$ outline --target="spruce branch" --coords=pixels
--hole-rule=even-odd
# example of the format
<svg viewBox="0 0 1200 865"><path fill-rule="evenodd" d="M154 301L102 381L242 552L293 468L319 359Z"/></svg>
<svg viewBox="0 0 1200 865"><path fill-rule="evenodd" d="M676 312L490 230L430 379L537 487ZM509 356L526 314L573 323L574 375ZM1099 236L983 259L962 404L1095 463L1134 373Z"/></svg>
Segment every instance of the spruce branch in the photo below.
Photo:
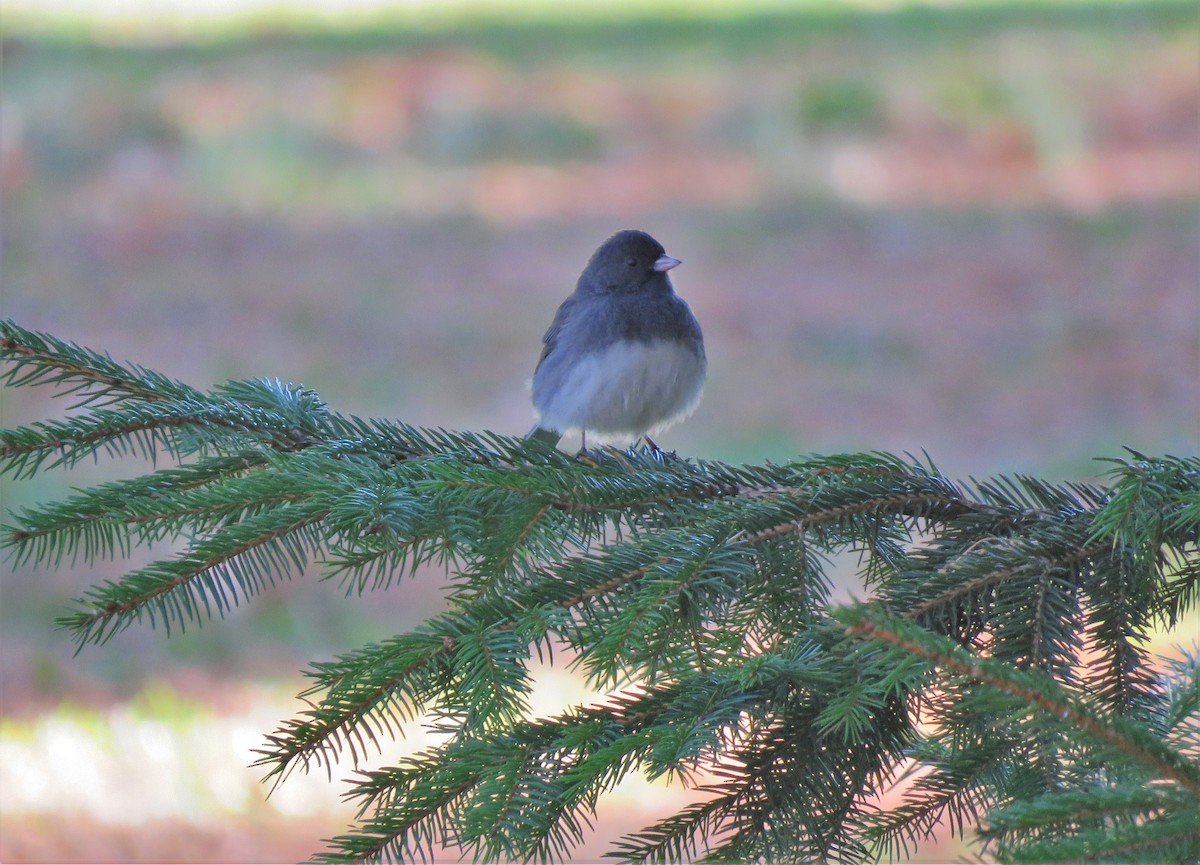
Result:
<svg viewBox="0 0 1200 865"><path fill-rule="evenodd" d="M1107 544L1097 544L1090 547L1067 549L1056 554L1048 550L1041 550L1009 541L1002 545L990 543L985 547L969 548L945 566L945 570L954 570L956 581L952 587L905 610L905 616L916 621L922 621L955 605L962 600L983 595L1006 583L1031 575L1043 574L1071 569L1109 552L1110 548ZM1009 566L996 566L1006 560L1016 562Z"/></svg>
<svg viewBox="0 0 1200 865"><path fill-rule="evenodd" d="M1149 786L1133 790L1117 789L1101 789L1085 791L1063 791L1045 795L1029 801L1017 803L992 813L988 819L985 834L994 839L1019 836L1023 834L1056 826L1086 825L1090 823L1119 821L1131 823L1161 815L1165 812L1187 807L1191 802L1176 788L1160 786Z"/></svg>
<svg viewBox="0 0 1200 865"><path fill-rule="evenodd" d="M1069 723L1094 741L1116 750L1143 766L1155 777L1180 784L1194 796L1200 797L1200 766L1152 736L1143 728L1119 716L1100 717L1094 710L1068 695L1053 680L969 653L946 638L935 635L908 622L868 608L844 608L834 613L850 634L864 636L893 646L934 665L950 674L968 678L1011 698L1021 707L1036 707L1048 716Z"/></svg>
<svg viewBox="0 0 1200 865"><path fill-rule="evenodd" d="M1193 807L1132 822L1122 821L1110 826L1101 826L1054 837L1029 840L1028 836L1018 841L999 841L995 845L998 854L1006 861L1021 863L1073 863L1082 861L1119 863L1138 862L1194 862L1200 853L1200 812ZM981 835L987 841L995 840L992 832L985 828Z"/></svg>
<svg viewBox="0 0 1200 865"><path fill-rule="evenodd" d="M271 766L267 777L282 781L295 766L324 765L329 773L343 750L348 748L355 765L363 761L368 753L367 738L378 751L382 733L393 737L403 730L403 724L423 714L434 677L446 669L445 657L454 645L435 633L401 635L379 645L373 644L329 662L316 663L305 673L316 682L299 696L311 706L267 738L267 747L257 751L261 756L254 764ZM310 702L315 693L325 693L319 704Z"/></svg>
<svg viewBox="0 0 1200 865"><path fill-rule="evenodd" d="M1147 850L1186 862L1196 844L1186 827L1200 801L1200 694L1194 657L1170 664L1152 651L1152 628L1177 622L1200 602L1200 459L1137 455L1115 463L1109 488L1014 475L953 482L928 460L877 453L805 457L781 464L737 466L643 450L599 451L581 460L531 440L338 415L307 388L268 380L234 381L202 392L145 369L1 322L0 347L9 385L53 384L81 397L71 417L0 432L0 471L21 476L103 455L169 458L171 465L10 514L3 538L13 562L31 567L126 556L132 548L188 539L183 551L86 591L64 623L80 646L104 641L140 620L172 632L216 616L289 576L318 568L347 594L386 589L430 566L449 572L448 609L409 632L310 665L302 709L268 736L257 760L272 781L347 757L356 768L424 718L444 741L394 766L358 775L349 796L361 806L358 822L324 854L330 862L431 857L443 846L489 860L564 858L585 835L604 794L633 772L688 785L706 797L619 841L614 853L630 860L862 859L908 849L946 819L957 835L974 830L1005 861L1053 859L1053 842L1096 860ZM609 696L536 720L528 708L534 654L570 663ZM855 551L873 606L831 607L831 561ZM904 779L912 782L899 808L879 812L880 793Z"/></svg>
<svg viewBox="0 0 1200 865"><path fill-rule="evenodd" d="M80 397L79 405L111 402L128 398L147 401L170 400L186 401L200 399L200 393L187 385L140 366L119 364L106 354L101 354L46 334L24 329L11 320L0 320L0 360L8 361L9 365L3 375L3 381L11 387L51 384L62 386L66 393L77 393Z"/></svg>
<svg viewBox="0 0 1200 865"><path fill-rule="evenodd" d="M64 559L92 563L99 559L128 555L133 544L150 544L189 532L203 532L216 525L253 512L252 506L264 502L237 497L232 503L227 495L228 487L202 501L193 492L264 465L266 461L262 455L249 451L235 455L208 459L134 479L101 484L62 501L35 508L27 508L14 514L22 528L4 526L15 564L34 561L57 565ZM272 491L266 502L283 499L292 494Z"/></svg>
<svg viewBox="0 0 1200 865"><path fill-rule="evenodd" d="M738 781L713 808L712 820L739 821L751 806L764 814L780 805L774 800L786 790L775 777L774 756L787 753L789 761L803 762L824 749L811 731L812 709L805 707L807 689L831 684L826 658L808 645L797 645L772 664L757 659L719 673L693 673L679 681L615 695L606 703L575 709L562 716L449 739L446 744L415 756L399 767L369 772L351 794L371 816L360 834L336 839L328 861L343 861L359 856L407 856L424 843L449 844L488 857L544 858L561 856L580 836L602 793L628 772L642 766L651 778L665 774L689 777L703 763L736 746L758 754L754 760L733 762L718 771ZM812 789L804 807L815 848L828 851L849 841L841 836L837 815L844 814L856 791ZM854 748L836 751L864 784L874 771L873 758ZM795 695L796 718L784 724L772 711L771 696L782 688ZM519 847L507 827L511 821L547 821ZM374 838L375 847L350 846L352 838ZM788 791L785 799L798 802L804 791ZM680 844L696 843L680 836Z"/></svg>
<svg viewBox="0 0 1200 865"><path fill-rule="evenodd" d="M964 836L987 813L996 806L1004 786L1004 758L1014 750L1015 743L1001 731L987 739L980 737L971 742L971 747L961 747L935 736L918 740L907 752L912 762L907 772L900 774L898 781L913 780L900 803L888 811L875 814L866 821L865 835L879 846L885 859L908 858L916 845L933 837L939 826L945 824L955 836Z"/></svg>
<svg viewBox="0 0 1200 865"><path fill-rule="evenodd" d="M728 527L721 536L717 525L727 525L732 513L719 513L711 533L697 532L708 547L691 544L696 528L645 537L641 543L618 543L588 554L570 557L548 571L538 573L533 583L507 589L508 604L497 606L485 599L461 607L461 620L484 623L499 635L519 628L526 640L539 642L552 635L577 649L579 662L597 683L618 681L622 677L657 668L675 645L696 646L695 632L677 617L679 599L707 567L720 572L704 585L717 590L715 595L690 593L691 604L711 599L718 607L702 607L695 616L703 621L719 617L725 603L743 587L752 562L744 553L765 541L757 536L731 538ZM328 701L320 701L303 722L278 730L261 760L276 775L330 747L333 757L343 743L339 730L403 704L407 718L428 704L413 697L415 692L428 686L426 663L443 662L462 665L462 661L447 661L462 652L464 633L442 618L430 622L435 638L415 660L404 653L396 676L379 673L392 668L390 655L383 657L358 688L349 684L350 679L365 672L353 666L330 678L327 667L317 679L331 689ZM813 525L878 510L885 505L912 514L912 497L893 497L882 503L874 496L852 508L840 508L834 517L814 512ZM520 707L520 696L494 681L495 707ZM454 687L442 693L444 704L461 704L461 681L452 676L443 680ZM613 598L627 595L632 585L641 583L640 600L618 606ZM487 704L476 704L471 711L475 717L490 718L493 713ZM759 615L743 618L749 632L761 621ZM760 581L762 590L774 590L774 584ZM776 520L774 513L761 519L767 524ZM322 685L304 695L311 698ZM483 639L484 630L471 639Z"/></svg>
<svg viewBox="0 0 1200 865"><path fill-rule="evenodd" d="M307 558L319 544L319 536L311 529L325 514L310 503L299 505L289 503L252 517L201 540L176 559L157 562L126 575L121 580L95 586L75 602L82 609L55 621L58 625L71 631L79 649L89 643L102 644L144 616L154 626L161 622L168 636L173 628L184 631L189 623L198 623L214 614L223 615L243 598L261 592L278 577L303 570Z"/></svg>
<svg viewBox="0 0 1200 865"><path fill-rule="evenodd" d="M1200 600L1200 556L1196 555L1200 547L1200 457L1149 457L1131 450L1134 460L1111 459L1111 475L1116 479L1109 498L1094 520L1093 533L1096 540L1109 542L1127 552L1132 570L1143 580L1160 580L1173 569L1174 578L1161 598L1157 598L1151 613L1172 626L1180 620L1184 610L1193 609Z"/></svg>
<svg viewBox="0 0 1200 865"><path fill-rule="evenodd" d="M1149 710L1157 729L1174 747L1194 760L1200 761L1200 659L1194 647L1190 650L1184 649L1178 656L1165 659L1165 671L1162 677L1162 686L1156 693L1156 698Z"/></svg>
<svg viewBox="0 0 1200 865"><path fill-rule="evenodd" d="M212 396L184 400L162 399L146 403L132 403L119 409L94 408L85 416L64 421L47 421L20 428L0 430L0 454L3 470L17 477L28 477L45 467L71 467L83 459L94 457L102 450L114 457L134 455L153 461L160 451L176 459L207 451L226 452L264 445L278 449L293 449L315 443L314 432L298 427L283 409L289 408L283 401L291 396L280 386L265 381L241 383L244 393L252 389L282 397L275 407L223 398L219 387ZM320 419L309 416L307 426L316 426Z"/></svg>

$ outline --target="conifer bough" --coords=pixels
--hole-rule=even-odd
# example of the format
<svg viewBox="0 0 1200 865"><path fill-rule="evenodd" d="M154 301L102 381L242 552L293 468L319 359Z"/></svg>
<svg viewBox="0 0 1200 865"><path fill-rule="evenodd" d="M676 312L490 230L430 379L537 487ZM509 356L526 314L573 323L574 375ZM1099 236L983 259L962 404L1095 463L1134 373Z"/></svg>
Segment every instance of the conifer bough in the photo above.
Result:
<svg viewBox="0 0 1200 865"><path fill-rule="evenodd" d="M1194 619L1200 583L1200 458L1134 454L1109 460L1108 485L1051 482L1024 476L953 482L929 462L882 453L806 457L782 464L737 466L634 450L578 459L538 443L490 433L450 432L337 414L308 389L266 380L230 382L207 392L8 321L0 324L6 384L54 386L77 398L69 417L0 431L3 472L21 478L100 455L154 457L163 466L142 477L103 484L9 515L3 538L13 563L35 566L127 556L132 547L188 538L187 549L87 590L60 621L80 647L106 642L135 623L180 632L313 567L339 580L346 593L385 589L429 562L453 573L448 609L413 630L311 665L305 707L267 736L258 761L272 779L382 752L406 725L431 722L443 735L436 746L354 778L345 794L361 806L358 820L314 858L326 862L423 859L449 848L474 859L561 860L588 834L599 799L632 772L689 786L696 796L684 809L612 842L612 856L631 861L875 861L911 853L943 823L996 861L1194 861L1200 858L1200 686L1195 655L1183 649L1151 653L1150 634ZM529 710L531 658L548 654L568 663L608 697L542 719ZM866 602L831 605L830 556L857 552Z"/></svg>

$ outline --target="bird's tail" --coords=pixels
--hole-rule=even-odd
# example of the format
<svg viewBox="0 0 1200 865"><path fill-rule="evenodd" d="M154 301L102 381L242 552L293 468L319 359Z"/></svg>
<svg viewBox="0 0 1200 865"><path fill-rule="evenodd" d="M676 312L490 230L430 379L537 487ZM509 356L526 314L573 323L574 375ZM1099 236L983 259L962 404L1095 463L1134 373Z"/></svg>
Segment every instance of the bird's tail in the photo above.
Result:
<svg viewBox="0 0 1200 865"><path fill-rule="evenodd" d="M556 447L561 439L563 435L555 430L546 428L539 425L535 424L531 430L526 434L525 438L540 442L550 447Z"/></svg>

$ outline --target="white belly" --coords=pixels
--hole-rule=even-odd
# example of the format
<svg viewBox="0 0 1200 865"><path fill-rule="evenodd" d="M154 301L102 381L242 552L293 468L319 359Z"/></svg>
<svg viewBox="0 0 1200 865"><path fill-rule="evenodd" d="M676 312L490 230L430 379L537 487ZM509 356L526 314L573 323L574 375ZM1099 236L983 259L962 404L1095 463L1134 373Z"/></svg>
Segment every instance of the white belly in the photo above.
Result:
<svg viewBox="0 0 1200 865"><path fill-rule="evenodd" d="M686 347L673 342L656 341L651 343L625 342L583 357L564 377L561 385L536 407L540 412L539 423L563 433L584 430L600 437L633 438L659 430L689 415L698 401L705 378L705 361Z"/></svg>

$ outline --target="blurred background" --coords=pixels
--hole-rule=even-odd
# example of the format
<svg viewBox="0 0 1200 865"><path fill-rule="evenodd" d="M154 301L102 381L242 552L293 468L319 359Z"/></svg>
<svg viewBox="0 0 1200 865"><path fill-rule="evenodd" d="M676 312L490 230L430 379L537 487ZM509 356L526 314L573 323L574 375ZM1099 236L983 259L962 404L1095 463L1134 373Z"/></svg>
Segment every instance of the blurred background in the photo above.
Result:
<svg viewBox="0 0 1200 865"><path fill-rule="evenodd" d="M921 452L958 477L1010 472L1095 481L1124 445L1150 453L1196 453L1200 442L1200 15L1194 2L1010 0L936 3L728 0L555 4L545 0L407 2L5 0L0 87L0 192L3 196L3 316L202 386L263 375L313 386L334 409L427 425L523 433L532 421L527 388L545 327L596 245L621 227L648 229L684 264L672 276L705 328L711 377L697 413L659 441L682 454L739 462L864 449ZM411 626L439 608L443 576L431 572L382 594L346 598L314 568L219 621L171 639L140 626L79 655L51 622L70 597L147 560L139 551L131 562L4 571L0 602L0 861L296 861L353 818L324 772L289 780L268 799L250 763L265 734L297 709L302 666ZM691 800L686 790L629 782L601 813L602 836L639 827ZM5 511L149 467L125 461L3 484ZM42 389L2 392L6 427L62 414L67 406ZM541 715L587 695L567 671L545 669L534 708ZM946 861L964 848L939 838L914 853L915 861ZM419 728L378 760L425 743ZM603 836L577 853L582 862L604 854Z"/></svg>

